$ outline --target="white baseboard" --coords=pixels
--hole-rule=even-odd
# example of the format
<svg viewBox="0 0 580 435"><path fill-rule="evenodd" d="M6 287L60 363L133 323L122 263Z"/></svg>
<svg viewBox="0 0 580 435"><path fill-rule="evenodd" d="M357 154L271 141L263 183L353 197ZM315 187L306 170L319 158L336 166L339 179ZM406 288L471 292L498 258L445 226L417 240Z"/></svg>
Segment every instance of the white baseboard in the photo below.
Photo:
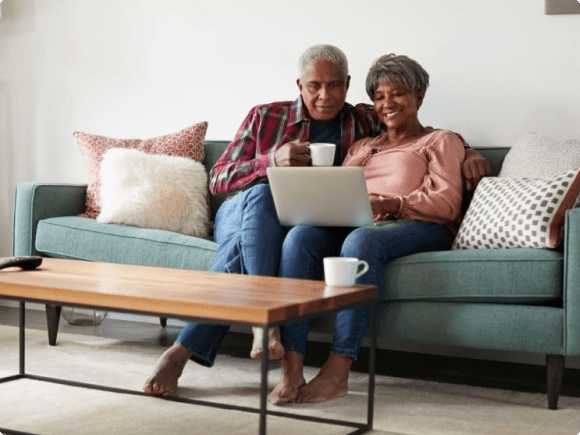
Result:
<svg viewBox="0 0 580 435"><path fill-rule="evenodd" d="M125 313L111 312L107 312L107 318L126 321L130 321L142 323L150 323L159 324L159 317L153 316L148 316ZM45 305L40 303L26 303L26 308L32 310L45 311ZM0 306L5 306L10 307L17 308L19 307L19 303L15 301L0 301ZM175 319L175 322L184 323ZM174 321L172 318L172 322Z"/></svg>

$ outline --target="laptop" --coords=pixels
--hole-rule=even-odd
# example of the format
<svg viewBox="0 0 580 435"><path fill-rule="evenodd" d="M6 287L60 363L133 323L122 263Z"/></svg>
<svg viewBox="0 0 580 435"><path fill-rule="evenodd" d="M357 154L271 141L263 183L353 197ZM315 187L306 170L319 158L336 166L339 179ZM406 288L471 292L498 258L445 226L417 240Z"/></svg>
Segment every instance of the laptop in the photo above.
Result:
<svg viewBox="0 0 580 435"><path fill-rule="evenodd" d="M307 225L320 226L355 227L373 225L373 216L362 167L268 167L267 173L275 206L280 223L285 226Z"/></svg>

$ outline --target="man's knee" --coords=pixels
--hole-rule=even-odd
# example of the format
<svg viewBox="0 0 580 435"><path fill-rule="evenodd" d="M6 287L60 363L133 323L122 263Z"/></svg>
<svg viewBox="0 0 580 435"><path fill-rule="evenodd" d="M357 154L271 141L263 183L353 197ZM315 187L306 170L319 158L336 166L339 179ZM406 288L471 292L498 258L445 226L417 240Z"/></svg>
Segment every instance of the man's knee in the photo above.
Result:
<svg viewBox="0 0 580 435"><path fill-rule="evenodd" d="M273 202L270 186L267 184L259 184L254 186L247 190L246 195L246 201L260 201Z"/></svg>
<svg viewBox="0 0 580 435"><path fill-rule="evenodd" d="M243 199L243 207L244 219L256 217L259 219L271 219L275 218L277 222L277 215L274 204L269 185L265 184L261 184L252 187L242 194L246 196Z"/></svg>

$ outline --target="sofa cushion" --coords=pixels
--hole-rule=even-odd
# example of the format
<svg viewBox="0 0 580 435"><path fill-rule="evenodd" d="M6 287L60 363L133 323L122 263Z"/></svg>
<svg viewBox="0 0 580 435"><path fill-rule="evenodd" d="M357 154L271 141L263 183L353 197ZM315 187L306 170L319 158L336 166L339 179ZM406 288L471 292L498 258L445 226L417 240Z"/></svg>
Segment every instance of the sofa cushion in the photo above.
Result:
<svg viewBox="0 0 580 435"><path fill-rule="evenodd" d="M390 262L386 269L385 277L386 283L383 299L387 301L400 300L421 300L466 302L537 304L556 301L562 298L562 280L563 256L561 251L544 249L513 249L509 250L487 250L445 251L414 254Z"/></svg>
<svg viewBox="0 0 580 435"><path fill-rule="evenodd" d="M113 148L125 148L138 149L151 154L161 154L184 157L199 161L204 160L204 150L203 141L209 124L205 121L183 129L178 132L158 137L145 139L118 139L92 134L77 132L73 133L74 141L83 154L88 182L86 201L86 209L82 217L96 218L100 212L99 179L99 172L103 154L107 150Z"/></svg>
<svg viewBox="0 0 580 435"><path fill-rule="evenodd" d="M513 249L509 250L482 250L430 252L411 255L390 262L385 271L385 294L381 296L383 301L432 301L537 304L561 300L563 258L561 251L542 249ZM91 219L76 217L58 217L39 221L35 248L45 255L57 258L74 258L84 260L208 270L213 262L216 245L213 241L159 230L144 229L122 225L101 224Z"/></svg>
<svg viewBox="0 0 580 435"><path fill-rule="evenodd" d="M50 257L61 258L69 258L83 260L155 266L201 270L209 270L213 262L216 245L211 239L193 237L161 230L146 229L123 225L102 224L92 219L77 217L57 217L39 221L36 238L36 249L41 253Z"/></svg>

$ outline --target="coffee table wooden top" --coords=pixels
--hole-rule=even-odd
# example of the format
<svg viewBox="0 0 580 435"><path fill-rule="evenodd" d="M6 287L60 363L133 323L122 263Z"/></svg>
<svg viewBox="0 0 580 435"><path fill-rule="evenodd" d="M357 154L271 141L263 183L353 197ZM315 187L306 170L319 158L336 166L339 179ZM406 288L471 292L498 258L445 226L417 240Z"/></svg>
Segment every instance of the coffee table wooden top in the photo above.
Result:
<svg viewBox="0 0 580 435"><path fill-rule="evenodd" d="M377 287L373 285L356 285L352 287L329 287L322 281L291 279L166 268L45 258L41 266L34 271L25 271L15 268L0 270L0 296L28 301L90 307L174 317L193 318L264 325L293 320L302 316L321 314L358 304L375 301L377 297Z"/></svg>

